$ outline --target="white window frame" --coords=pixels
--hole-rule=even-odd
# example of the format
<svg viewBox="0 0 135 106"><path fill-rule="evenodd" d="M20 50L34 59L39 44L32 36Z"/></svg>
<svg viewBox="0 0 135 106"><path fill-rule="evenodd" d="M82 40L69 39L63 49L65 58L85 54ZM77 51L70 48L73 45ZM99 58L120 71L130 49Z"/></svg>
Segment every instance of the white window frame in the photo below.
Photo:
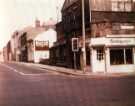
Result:
<svg viewBox="0 0 135 106"><path fill-rule="evenodd" d="M130 47L126 47L124 48L110 48L109 52L112 50L123 50L124 56L124 64L111 64L111 59L110 61L110 65L113 65L111 66L116 65L129 65L131 64L127 64L126 57L126 51L127 49L131 49L132 51L132 57L133 61L132 59L132 64L134 64L134 58L133 60L134 56L133 49L135 48ZM111 56L111 55L110 54L110 56Z"/></svg>
<svg viewBox="0 0 135 106"><path fill-rule="evenodd" d="M125 11L130 12L132 9L132 0L113 0L111 1L112 3L112 11ZM124 7L121 7L122 6ZM128 6L128 7L127 8L127 6Z"/></svg>
<svg viewBox="0 0 135 106"><path fill-rule="evenodd" d="M104 60L104 49L102 48L98 48L97 50L96 48L97 56L97 60L100 61Z"/></svg>

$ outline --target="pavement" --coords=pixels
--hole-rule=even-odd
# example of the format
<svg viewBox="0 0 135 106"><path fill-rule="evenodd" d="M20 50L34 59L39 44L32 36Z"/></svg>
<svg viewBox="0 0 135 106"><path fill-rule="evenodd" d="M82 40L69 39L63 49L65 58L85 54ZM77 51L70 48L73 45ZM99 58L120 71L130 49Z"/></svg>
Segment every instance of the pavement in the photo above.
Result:
<svg viewBox="0 0 135 106"><path fill-rule="evenodd" d="M91 71L87 68L85 73L81 70L73 69L62 67L49 65L39 64L32 63L18 62L13 62L11 63L26 65L26 66L30 66L31 67L32 66L37 67L48 70L49 71L57 72L60 73L68 75L78 76L91 77L99 78L112 77L126 77L133 76L134 78L135 74L135 73L103 73L99 72L101 73L97 72L89 72Z"/></svg>

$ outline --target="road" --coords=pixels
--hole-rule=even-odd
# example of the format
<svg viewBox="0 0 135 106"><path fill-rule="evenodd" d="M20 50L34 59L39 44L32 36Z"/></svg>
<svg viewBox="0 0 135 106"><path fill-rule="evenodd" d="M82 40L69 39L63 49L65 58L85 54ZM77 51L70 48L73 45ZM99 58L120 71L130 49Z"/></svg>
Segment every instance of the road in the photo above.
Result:
<svg viewBox="0 0 135 106"><path fill-rule="evenodd" d="M75 77L67 75L64 75L46 70L40 69L36 67L27 66L23 65L19 65L12 63L1 63L0 66L0 106L135 106L135 77L129 77L97 78Z"/></svg>

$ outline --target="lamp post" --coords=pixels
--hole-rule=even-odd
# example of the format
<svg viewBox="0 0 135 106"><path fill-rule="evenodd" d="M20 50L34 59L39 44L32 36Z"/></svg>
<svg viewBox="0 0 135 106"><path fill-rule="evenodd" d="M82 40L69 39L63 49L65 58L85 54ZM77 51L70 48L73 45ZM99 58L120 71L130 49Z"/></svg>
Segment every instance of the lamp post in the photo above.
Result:
<svg viewBox="0 0 135 106"><path fill-rule="evenodd" d="M83 44L82 48L83 58L83 71L85 74L86 70L86 41L85 37L86 39L85 30L85 7L84 0L82 0L82 36Z"/></svg>

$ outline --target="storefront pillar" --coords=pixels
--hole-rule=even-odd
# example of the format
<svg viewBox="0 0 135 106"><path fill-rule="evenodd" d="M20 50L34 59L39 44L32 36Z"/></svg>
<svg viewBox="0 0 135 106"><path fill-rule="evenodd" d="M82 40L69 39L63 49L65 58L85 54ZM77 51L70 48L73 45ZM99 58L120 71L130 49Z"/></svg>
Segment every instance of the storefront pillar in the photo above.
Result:
<svg viewBox="0 0 135 106"><path fill-rule="evenodd" d="M104 51L105 49L105 72L109 72L110 66L110 55L109 48L107 47L105 47Z"/></svg>
<svg viewBox="0 0 135 106"><path fill-rule="evenodd" d="M94 48L90 47L90 63L91 67L90 65L91 69L91 72L93 72L93 55L92 51L93 53L93 49Z"/></svg>
<svg viewBox="0 0 135 106"><path fill-rule="evenodd" d="M135 46L133 49L133 53L134 61L134 66L135 64Z"/></svg>

